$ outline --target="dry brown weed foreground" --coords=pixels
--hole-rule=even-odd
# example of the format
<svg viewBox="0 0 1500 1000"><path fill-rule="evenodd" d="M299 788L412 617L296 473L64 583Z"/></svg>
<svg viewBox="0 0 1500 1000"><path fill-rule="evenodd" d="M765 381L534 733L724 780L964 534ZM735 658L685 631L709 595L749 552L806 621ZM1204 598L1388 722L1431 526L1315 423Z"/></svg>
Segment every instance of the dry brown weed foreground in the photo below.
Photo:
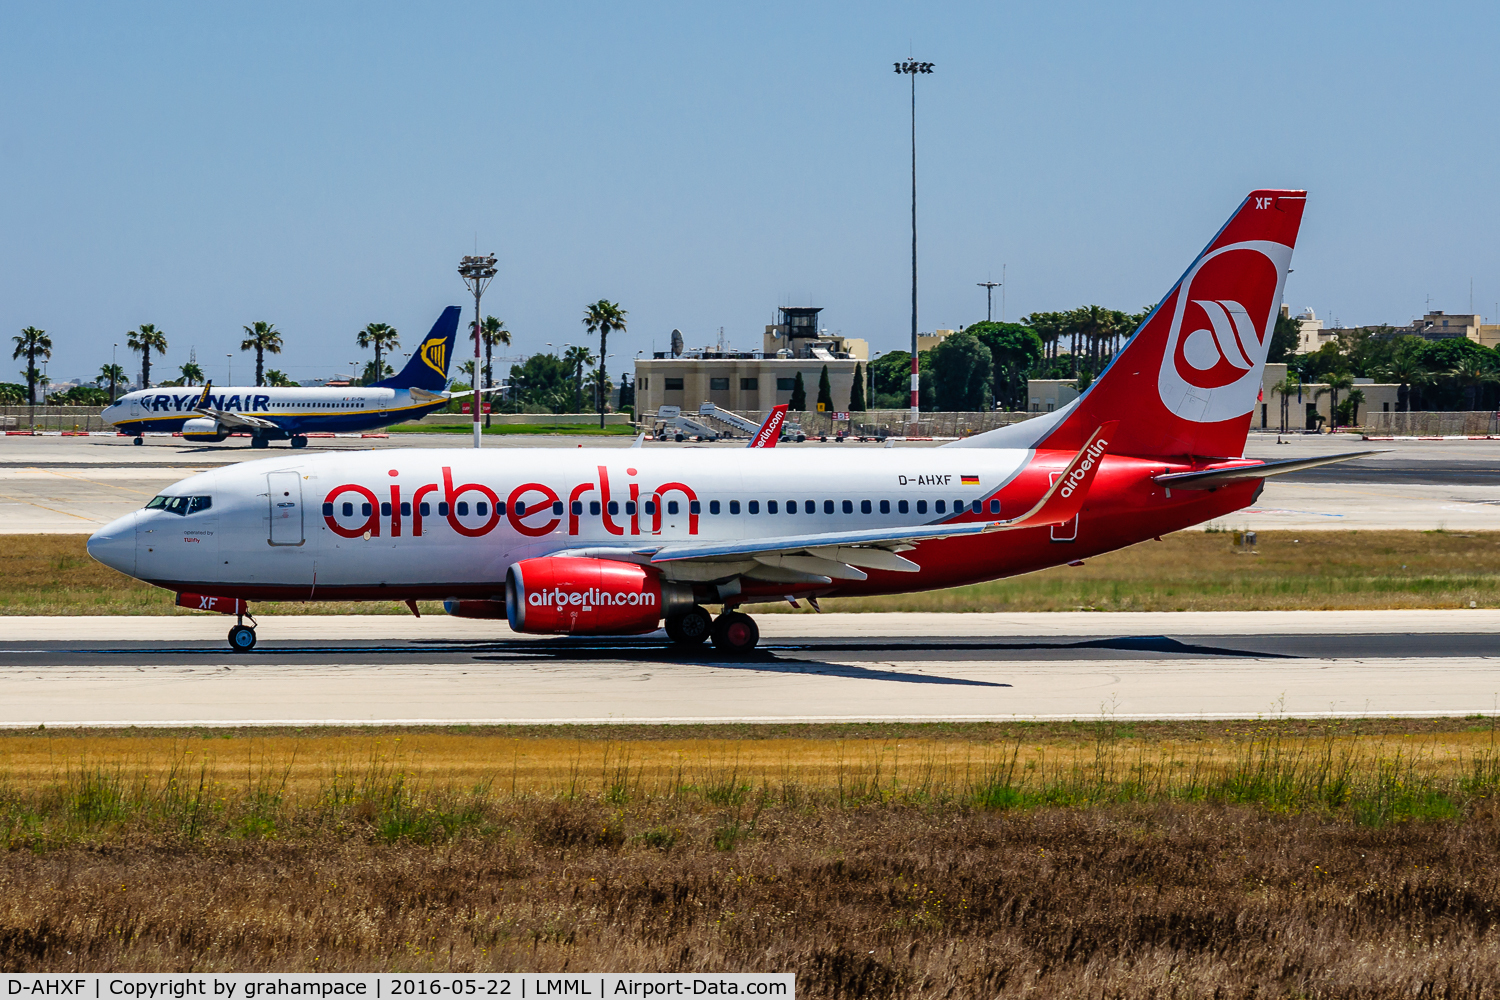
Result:
<svg viewBox="0 0 1500 1000"><path fill-rule="evenodd" d="M224 840L196 845L142 841L47 852L11 850L0 865L0 965L9 970L486 970L795 971L804 997L1309 997L1495 997L1500 958L1495 926L1500 898L1500 833L1492 811L1465 823L1367 828L1247 808L1198 805L939 813L908 807L759 810L752 835L731 851L714 846L714 815L658 813L658 839L639 842L620 834L618 813L595 801L557 802L518 809L502 817L505 833L422 847L337 836L282 841Z"/></svg>
<svg viewBox="0 0 1500 1000"><path fill-rule="evenodd" d="M452 733L15 734L0 740L0 966L7 971L577 971L795 971L803 997L1500 997L1500 759L1493 719L1311 723L890 727L853 739L854 727L620 740L614 731Z"/></svg>

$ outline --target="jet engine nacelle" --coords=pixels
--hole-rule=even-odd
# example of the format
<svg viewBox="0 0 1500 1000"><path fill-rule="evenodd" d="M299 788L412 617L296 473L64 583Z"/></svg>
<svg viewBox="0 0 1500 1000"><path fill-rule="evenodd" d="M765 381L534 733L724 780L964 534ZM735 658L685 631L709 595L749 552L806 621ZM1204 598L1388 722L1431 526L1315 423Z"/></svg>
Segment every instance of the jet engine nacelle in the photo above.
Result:
<svg viewBox="0 0 1500 1000"><path fill-rule="evenodd" d="M552 634L615 635L639 634L654 631L664 616L685 610L693 605L692 588L663 581L658 569L637 564L588 558L553 556L524 560L509 567L506 582L506 611L513 631Z"/></svg>
<svg viewBox="0 0 1500 1000"><path fill-rule="evenodd" d="M221 428L217 420L209 417L199 417L185 421L182 427L181 433L184 438L198 441L221 442L228 436L228 432Z"/></svg>

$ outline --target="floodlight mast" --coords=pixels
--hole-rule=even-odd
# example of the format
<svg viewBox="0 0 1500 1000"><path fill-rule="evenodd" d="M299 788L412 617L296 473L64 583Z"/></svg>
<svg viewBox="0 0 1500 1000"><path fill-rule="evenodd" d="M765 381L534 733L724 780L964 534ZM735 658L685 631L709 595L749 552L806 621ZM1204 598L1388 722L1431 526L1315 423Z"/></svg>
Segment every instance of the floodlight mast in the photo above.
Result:
<svg viewBox="0 0 1500 1000"><path fill-rule="evenodd" d="M465 256L461 259L458 271L474 296L475 302L475 318L472 330L474 343L473 402L472 406L473 448L480 449L482 432L481 417L481 388L479 383L481 327L481 296L497 272L495 255L491 254L487 256Z"/></svg>
<svg viewBox="0 0 1500 1000"><path fill-rule="evenodd" d="M911 139L912 161L912 196L911 205L912 227L912 293L910 413L911 433L915 434L919 416L919 386L917 287L916 145L915 138L915 80L917 74L929 74L933 73L934 63L920 62L909 59L903 62L894 63L895 73L909 75L911 79Z"/></svg>
<svg viewBox="0 0 1500 1000"><path fill-rule="evenodd" d="M994 287L1000 287L1003 283L993 281L977 282L977 287L985 287L987 291L987 322L992 322L992 295Z"/></svg>

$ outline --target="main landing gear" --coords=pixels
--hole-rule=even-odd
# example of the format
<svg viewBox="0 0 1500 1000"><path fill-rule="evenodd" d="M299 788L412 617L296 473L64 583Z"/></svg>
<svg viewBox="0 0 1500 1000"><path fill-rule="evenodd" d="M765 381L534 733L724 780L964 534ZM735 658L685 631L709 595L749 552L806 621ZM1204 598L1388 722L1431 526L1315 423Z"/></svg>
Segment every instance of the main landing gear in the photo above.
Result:
<svg viewBox="0 0 1500 1000"><path fill-rule="evenodd" d="M307 447L308 440L305 436L297 435L290 438L290 447L293 449L301 449Z"/></svg>
<svg viewBox="0 0 1500 1000"><path fill-rule="evenodd" d="M710 640L719 652L731 655L744 655L752 651L758 643L759 631L754 619L741 612L726 610L715 618L711 618L708 611L700 606L695 606L685 612L666 619L665 629L672 642L680 647L691 648Z"/></svg>
<svg viewBox="0 0 1500 1000"><path fill-rule="evenodd" d="M247 652L254 648L257 639L252 616L250 625L244 624L244 615L238 615L237 624L231 628L228 634L228 639L231 650L238 652Z"/></svg>
<svg viewBox="0 0 1500 1000"><path fill-rule="evenodd" d="M133 440L133 445L138 446L142 446L144 442L142 435L136 435Z"/></svg>

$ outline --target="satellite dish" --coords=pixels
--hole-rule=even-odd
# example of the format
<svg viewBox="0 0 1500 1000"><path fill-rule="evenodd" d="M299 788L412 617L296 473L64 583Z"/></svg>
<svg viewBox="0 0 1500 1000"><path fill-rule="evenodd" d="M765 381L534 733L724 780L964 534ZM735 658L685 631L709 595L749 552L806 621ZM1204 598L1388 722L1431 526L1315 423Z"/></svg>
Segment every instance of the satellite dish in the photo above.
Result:
<svg viewBox="0 0 1500 1000"><path fill-rule="evenodd" d="M680 357L684 349L684 343L682 334L680 330L674 329L671 334L671 352L673 357Z"/></svg>

